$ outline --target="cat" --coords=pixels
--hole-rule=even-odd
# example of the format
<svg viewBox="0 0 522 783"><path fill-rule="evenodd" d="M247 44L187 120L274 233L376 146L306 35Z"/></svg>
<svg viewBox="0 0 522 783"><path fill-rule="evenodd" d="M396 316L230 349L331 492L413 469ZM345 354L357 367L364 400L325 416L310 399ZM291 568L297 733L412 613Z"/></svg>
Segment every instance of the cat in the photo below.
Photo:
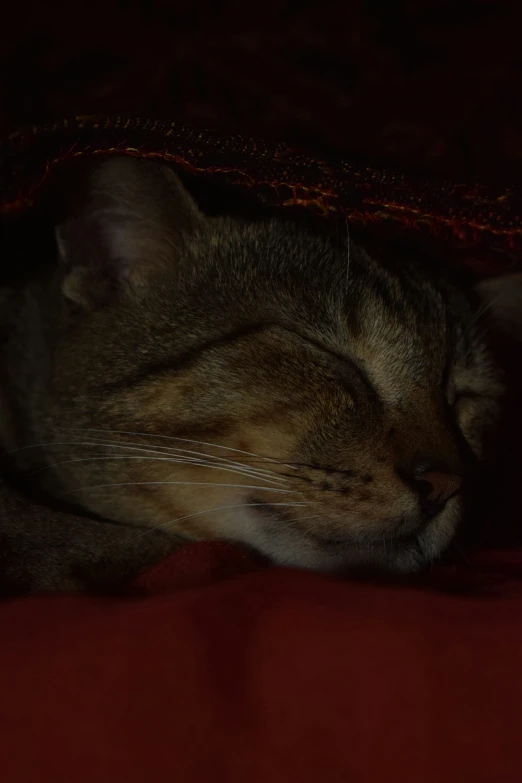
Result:
<svg viewBox="0 0 522 783"><path fill-rule="evenodd" d="M32 485L91 516L98 532L82 571L75 552L75 574L88 571L88 563L116 560L111 521L134 533L130 557L138 567L150 558L148 534L161 536L158 554L187 540L225 539L245 544L279 564L336 572L366 568L409 573L435 560L451 542L462 515L462 486L496 431L504 381L480 322L475 300L455 285L443 269L397 257L383 262L349 239L342 248L299 225L273 219L262 222L204 215L170 167L158 162L115 156L94 162L56 231L59 260L51 272L2 294L3 335L0 428L2 446L11 464ZM66 573L72 545L67 545L56 577L24 577L31 586L71 585ZM62 525L49 546L64 536L77 545L79 527Z"/></svg>

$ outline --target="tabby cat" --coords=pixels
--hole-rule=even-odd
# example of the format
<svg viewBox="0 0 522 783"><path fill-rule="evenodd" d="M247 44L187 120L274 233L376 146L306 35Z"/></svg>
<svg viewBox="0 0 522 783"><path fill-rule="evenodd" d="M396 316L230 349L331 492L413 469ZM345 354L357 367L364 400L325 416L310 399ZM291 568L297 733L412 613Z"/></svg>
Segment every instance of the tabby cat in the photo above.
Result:
<svg viewBox="0 0 522 783"><path fill-rule="evenodd" d="M203 215L171 169L156 162L114 156L94 163L68 217L56 230L60 261L51 274L3 294L2 414L0 419L3 447L15 467L46 493L72 504L100 530L86 560L110 561L102 530L131 529L136 567L153 529L174 546L186 540L223 539L244 543L278 563L327 571L368 568L410 572L432 561L449 545L462 514L461 487L495 427L502 390L501 377L470 299L440 270L399 258L383 262L348 240L342 248L300 226L274 220L260 222ZM71 554L86 523L62 525L64 567L51 579L39 578L36 584L61 586ZM38 547L40 575L44 570L45 546ZM57 534L48 538L56 560Z"/></svg>

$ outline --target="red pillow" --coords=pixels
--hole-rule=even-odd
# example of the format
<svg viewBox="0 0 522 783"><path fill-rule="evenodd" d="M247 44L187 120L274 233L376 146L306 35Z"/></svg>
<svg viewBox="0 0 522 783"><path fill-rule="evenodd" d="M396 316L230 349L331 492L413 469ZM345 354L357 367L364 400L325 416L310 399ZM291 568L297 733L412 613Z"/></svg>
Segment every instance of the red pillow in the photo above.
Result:
<svg viewBox="0 0 522 783"><path fill-rule="evenodd" d="M519 783L522 777L522 551L484 558L465 570L436 571L427 586L391 587L337 580L310 573L259 567L235 548L201 544L182 551L140 581L133 596L110 598L63 595L15 599L1 603L0 686L0 770L5 783L108 783L245 781L355 783L398 781L405 783Z"/></svg>

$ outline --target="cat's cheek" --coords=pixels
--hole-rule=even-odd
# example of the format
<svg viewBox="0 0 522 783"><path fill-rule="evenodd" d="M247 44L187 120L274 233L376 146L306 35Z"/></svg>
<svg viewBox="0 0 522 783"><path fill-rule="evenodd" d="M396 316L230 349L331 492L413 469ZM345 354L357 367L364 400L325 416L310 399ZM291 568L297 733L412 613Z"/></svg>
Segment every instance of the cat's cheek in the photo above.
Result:
<svg viewBox="0 0 522 783"><path fill-rule="evenodd" d="M461 497L457 495L448 501L443 510L434 521L419 537L419 544L425 563L425 564L437 558L447 549L455 535L462 518L463 512L463 505Z"/></svg>

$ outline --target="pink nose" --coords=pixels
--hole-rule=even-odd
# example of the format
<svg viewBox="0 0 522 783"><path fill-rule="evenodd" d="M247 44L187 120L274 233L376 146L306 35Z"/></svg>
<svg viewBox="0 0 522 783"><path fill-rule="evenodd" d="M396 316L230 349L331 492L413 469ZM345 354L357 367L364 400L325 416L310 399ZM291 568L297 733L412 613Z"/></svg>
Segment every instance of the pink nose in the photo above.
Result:
<svg viewBox="0 0 522 783"><path fill-rule="evenodd" d="M448 465L440 459L431 458L416 454L413 458L397 466L397 471L404 481L418 494L420 505L425 514L430 517L434 516L441 511L445 504L460 490L463 478Z"/></svg>
<svg viewBox="0 0 522 783"><path fill-rule="evenodd" d="M434 470L429 470L415 476L415 481L424 483L429 486L423 490L419 488L421 493L427 501L437 503L444 504L460 490L462 483L462 478L459 474L450 473Z"/></svg>

